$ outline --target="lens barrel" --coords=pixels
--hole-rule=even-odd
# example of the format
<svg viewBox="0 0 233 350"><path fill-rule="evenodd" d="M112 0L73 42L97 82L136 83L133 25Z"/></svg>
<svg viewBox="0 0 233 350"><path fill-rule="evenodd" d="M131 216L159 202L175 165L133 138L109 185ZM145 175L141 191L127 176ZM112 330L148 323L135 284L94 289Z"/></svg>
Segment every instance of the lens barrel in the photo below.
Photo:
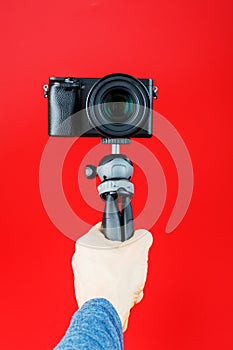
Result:
<svg viewBox="0 0 233 350"><path fill-rule="evenodd" d="M91 125L93 127L101 134L108 137L130 137L142 129L148 118L149 98L148 91L142 83L141 81L129 75L123 74L111 74L97 81L90 90L86 102L86 109L88 118Z"/></svg>

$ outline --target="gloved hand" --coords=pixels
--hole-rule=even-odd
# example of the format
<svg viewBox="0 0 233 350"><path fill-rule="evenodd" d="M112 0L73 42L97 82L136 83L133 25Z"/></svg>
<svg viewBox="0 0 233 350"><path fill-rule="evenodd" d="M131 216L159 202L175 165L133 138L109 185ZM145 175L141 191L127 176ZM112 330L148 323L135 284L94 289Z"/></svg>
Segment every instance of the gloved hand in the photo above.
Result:
<svg viewBox="0 0 233 350"><path fill-rule="evenodd" d="M146 281L147 273L148 252L153 240L151 233L145 230L136 230L133 237L125 242L113 241L106 239L100 230L102 224L97 224L85 235L76 241L76 250L72 260L72 264L74 273L74 281L76 298L80 308L86 301L95 298L104 298L111 302L117 311L122 323L123 332L127 327L130 310L136 303L140 302L143 296L143 289Z"/></svg>

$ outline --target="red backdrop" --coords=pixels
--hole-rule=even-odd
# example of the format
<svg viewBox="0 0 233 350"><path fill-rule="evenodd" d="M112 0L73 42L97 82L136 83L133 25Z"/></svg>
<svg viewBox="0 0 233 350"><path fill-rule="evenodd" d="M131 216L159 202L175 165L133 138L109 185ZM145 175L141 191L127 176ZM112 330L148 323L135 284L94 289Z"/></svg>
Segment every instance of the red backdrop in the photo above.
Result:
<svg viewBox="0 0 233 350"><path fill-rule="evenodd" d="M168 181L168 194L165 208L159 220L152 229L155 241L151 250L148 280L145 290L145 299L133 310L125 337L125 349L198 350L233 348L232 317L233 313L232 254L232 159L231 153L232 99L232 2L228 0L218 1L187 1L181 0L167 1L120 1L95 0L75 1L18 1L10 0L1 4L1 129L1 276L1 322L0 349L52 349L64 333L76 308L73 286L73 277L70 263L75 243L66 237L50 222L41 201L39 187L39 166L42 153L47 140L47 103L42 96L42 86L51 75L64 76L100 77L108 73L123 72L140 77L151 77L159 87L159 100L155 102L155 108L175 126L182 136L189 150L194 168L195 186L191 205L183 221L171 235L165 235L164 231L175 200L177 189L176 171L170 155L159 142L153 142L153 150L162 165ZM72 191L72 185L67 183L66 193L73 206L79 200ZM136 185L145 177L139 168L134 176ZM134 198L135 211L141 211L140 195ZM100 214L91 210L91 224L100 219ZM79 149L74 147L70 153L70 160L79 154ZM70 168L70 175L64 175L64 179L75 178L75 169ZM89 143L82 142L82 154L91 147ZM86 217L87 207L79 210L80 215Z"/></svg>

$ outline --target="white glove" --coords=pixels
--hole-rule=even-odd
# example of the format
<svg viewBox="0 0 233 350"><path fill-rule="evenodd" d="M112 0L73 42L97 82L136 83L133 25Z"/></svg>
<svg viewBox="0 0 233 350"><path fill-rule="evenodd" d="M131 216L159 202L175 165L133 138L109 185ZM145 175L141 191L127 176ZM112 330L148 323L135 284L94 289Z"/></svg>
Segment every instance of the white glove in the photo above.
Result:
<svg viewBox="0 0 233 350"><path fill-rule="evenodd" d="M145 230L136 230L133 237L125 242L113 241L106 239L100 230L102 224L97 224L85 235L76 241L76 250L72 260L72 264L74 273L74 281L76 298L80 308L86 301L95 298L105 298L115 307L121 320L123 331L127 328L130 310L136 303L140 302L143 296L143 289L146 281L147 273L148 252L153 240L151 233Z"/></svg>

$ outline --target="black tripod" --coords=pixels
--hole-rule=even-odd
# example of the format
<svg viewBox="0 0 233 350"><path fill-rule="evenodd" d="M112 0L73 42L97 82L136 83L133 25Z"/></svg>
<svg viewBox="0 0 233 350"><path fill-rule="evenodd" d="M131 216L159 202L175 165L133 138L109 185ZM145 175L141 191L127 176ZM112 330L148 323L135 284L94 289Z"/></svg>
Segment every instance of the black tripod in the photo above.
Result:
<svg viewBox="0 0 233 350"><path fill-rule="evenodd" d="M131 181L130 182L133 172L133 164L127 156L120 154L120 144L125 143L129 143L129 140L119 139L103 139L102 142L105 143L112 144L112 154L106 156L102 159L97 167L90 165L86 165L86 176L90 179L99 176L102 182L98 187L99 196L105 200L105 208L102 220L102 230L106 238L113 240L124 241L132 237L134 230L133 216L131 202L134 192L134 186Z"/></svg>

